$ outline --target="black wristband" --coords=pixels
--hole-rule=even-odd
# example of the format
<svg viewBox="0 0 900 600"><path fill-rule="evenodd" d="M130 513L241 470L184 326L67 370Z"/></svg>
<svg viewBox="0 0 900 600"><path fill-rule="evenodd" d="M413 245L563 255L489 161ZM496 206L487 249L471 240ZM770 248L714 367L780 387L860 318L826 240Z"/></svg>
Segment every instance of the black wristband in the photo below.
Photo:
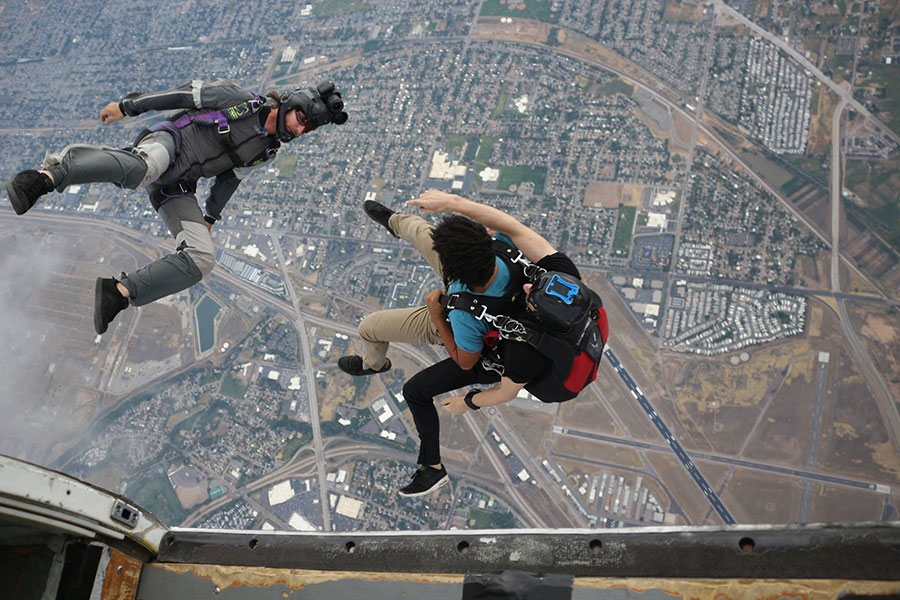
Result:
<svg viewBox="0 0 900 600"><path fill-rule="evenodd" d="M127 114L125 111L124 106L124 102L119 100L118 107L121 113L125 116L127 116Z"/></svg>
<svg viewBox="0 0 900 600"><path fill-rule="evenodd" d="M473 399L474 395L481 392L481 390L477 388L473 388L465 395L464 400L465 404L472 410L479 410L481 407L474 404Z"/></svg>
<svg viewBox="0 0 900 600"><path fill-rule="evenodd" d="M211 225L216 223L217 219L214 218L208 215L205 215L204 218L205 221Z"/></svg>

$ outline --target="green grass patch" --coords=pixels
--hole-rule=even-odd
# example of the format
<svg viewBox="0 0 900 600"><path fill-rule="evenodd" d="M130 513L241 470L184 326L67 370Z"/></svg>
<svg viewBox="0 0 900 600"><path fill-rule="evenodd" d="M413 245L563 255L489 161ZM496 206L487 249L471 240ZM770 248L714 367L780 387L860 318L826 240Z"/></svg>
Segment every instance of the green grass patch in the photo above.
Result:
<svg viewBox="0 0 900 600"><path fill-rule="evenodd" d="M896 160L875 161L857 160L847 160L844 181L844 186L858 195L865 205L861 207L851 202L846 203L846 207L853 212L856 217L879 235L894 248L900 251L900 191L900 161Z"/></svg>
<svg viewBox="0 0 900 600"><path fill-rule="evenodd" d="M546 176L546 168L542 167L520 166L505 166L501 168L497 187L501 190L509 190L510 186L514 185L518 186L525 182L531 182L535 185L534 190L535 195L541 195L543 192L544 183Z"/></svg>
<svg viewBox="0 0 900 600"><path fill-rule="evenodd" d="M614 78L598 86L598 92L602 95L613 95L617 93L621 94L627 97L631 96L633 92L633 86L630 85L618 78Z"/></svg>
<svg viewBox="0 0 900 600"><path fill-rule="evenodd" d="M817 183L827 188L828 187L829 173L828 169L822 167L822 160L821 158L795 154L784 154L777 157L804 174ZM785 184L781 183L779 187Z"/></svg>
<svg viewBox="0 0 900 600"><path fill-rule="evenodd" d="M551 0L525 0L518 2L513 2L501 0L485 0L481 6L480 16L492 16L526 18L555 24L559 19L559 13L551 11Z"/></svg>
<svg viewBox="0 0 900 600"><path fill-rule="evenodd" d="M466 136L460 135L447 135L444 146L444 151L448 153L455 151L461 151L465 144L467 140Z"/></svg>
<svg viewBox="0 0 900 600"><path fill-rule="evenodd" d="M232 398L238 399L242 399L246 393L247 387L242 385L228 372L223 380L221 388L221 393Z"/></svg>
<svg viewBox="0 0 900 600"><path fill-rule="evenodd" d="M279 153L275 159L275 167L278 171L278 177L287 179L292 178L298 161L298 155L295 155L283 153Z"/></svg>
<svg viewBox="0 0 900 600"><path fill-rule="evenodd" d="M295 436L294 438L289 440L280 448L276 454L276 456L280 456L280 460L287 461L302 447L309 441L302 436Z"/></svg>
<svg viewBox="0 0 900 600"><path fill-rule="evenodd" d="M473 528L478 529L488 529L490 524L492 515L489 511L476 508L471 508L468 517L468 525Z"/></svg>
<svg viewBox="0 0 900 600"><path fill-rule="evenodd" d="M867 80L867 84L875 84L885 88L884 96L875 100L879 112L885 112L889 114L883 120L894 132L900 135L900 79L897 75L897 66L877 65L871 67L872 77Z"/></svg>
<svg viewBox="0 0 900 600"><path fill-rule="evenodd" d="M805 179L801 177L795 177L784 183L781 187L782 191L784 192L786 196L791 196L803 187L807 183Z"/></svg>
<svg viewBox="0 0 900 600"><path fill-rule="evenodd" d="M498 101L492 113L492 117L497 117L500 113L504 111L508 97L509 93L509 83L504 83L499 94Z"/></svg>
<svg viewBox="0 0 900 600"><path fill-rule="evenodd" d="M636 216L637 208L628 206L620 205L619 210L618 220L614 237L613 248L617 253L623 254L627 254L630 244Z"/></svg>
<svg viewBox="0 0 900 600"><path fill-rule="evenodd" d="M489 162L496 139L490 136L482 136L476 157L476 161L486 164Z"/></svg>
<svg viewBox="0 0 900 600"><path fill-rule="evenodd" d="M320 4L315 5L313 9L313 15L319 17L329 17L349 13L362 12L370 9L372 5L362 0L328 0Z"/></svg>
<svg viewBox="0 0 900 600"><path fill-rule="evenodd" d="M152 513L164 523L170 526L178 526L187 515L187 511L182 508L167 476L163 473L158 473L151 476L130 483L126 489L125 496Z"/></svg>
<svg viewBox="0 0 900 600"><path fill-rule="evenodd" d="M478 150L480 142L481 137L476 135L474 136L469 136L467 140L467 144L465 152L463 158L464 162L470 163L476 158L476 154Z"/></svg>

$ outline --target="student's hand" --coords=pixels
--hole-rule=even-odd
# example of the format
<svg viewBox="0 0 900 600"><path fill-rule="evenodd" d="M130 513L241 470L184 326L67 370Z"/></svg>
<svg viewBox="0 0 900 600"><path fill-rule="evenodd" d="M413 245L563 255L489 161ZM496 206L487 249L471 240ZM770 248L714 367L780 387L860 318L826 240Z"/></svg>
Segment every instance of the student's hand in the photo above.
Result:
<svg viewBox="0 0 900 600"><path fill-rule="evenodd" d="M205 224L209 232L210 231L213 225L213 224L207 221L204 221Z"/></svg>
<svg viewBox="0 0 900 600"><path fill-rule="evenodd" d="M100 118L101 122L108 124L124 118L124 114L120 110L118 102L110 102L100 111Z"/></svg>
<svg viewBox="0 0 900 600"><path fill-rule="evenodd" d="M437 190L432 189L426 191L418 198L407 201L407 204L419 207L423 213L430 214L434 214L447 211L452 211L455 204L461 197Z"/></svg>
<svg viewBox="0 0 900 600"><path fill-rule="evenodd" d="M436 289L426 295L425 300L426 306L434 319L436 317L442 320L443 318L443 308L440 303L440 298L442 294L442 290Z"/></svg>
<svg viewBox="0 0 900 600"><path fill-rule="evenodd" d="M442 405L447 411L456 416L461 415L470 409L465 402L464 397L460 396L453 396L442 401Z"/></svg>

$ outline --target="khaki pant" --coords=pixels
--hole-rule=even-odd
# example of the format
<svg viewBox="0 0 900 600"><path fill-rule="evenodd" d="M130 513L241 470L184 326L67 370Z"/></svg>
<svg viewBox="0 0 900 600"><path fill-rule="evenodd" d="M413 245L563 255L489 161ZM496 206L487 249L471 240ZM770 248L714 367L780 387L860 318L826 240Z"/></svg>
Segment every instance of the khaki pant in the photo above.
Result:
<svg viewBox="0 0 900 600"><path fill-rule="evenodd" d="M378 311L365 317L359 325L359 333L364 342L363 368L379 370L385 363L389 342L441 344L442 340L426 306L412 308L394 309ZM433 226L419 216L396 213L389 218L389 226L400 238L412 244L440 277L441 273L440 261L434 249L431 234Z"/></svg>

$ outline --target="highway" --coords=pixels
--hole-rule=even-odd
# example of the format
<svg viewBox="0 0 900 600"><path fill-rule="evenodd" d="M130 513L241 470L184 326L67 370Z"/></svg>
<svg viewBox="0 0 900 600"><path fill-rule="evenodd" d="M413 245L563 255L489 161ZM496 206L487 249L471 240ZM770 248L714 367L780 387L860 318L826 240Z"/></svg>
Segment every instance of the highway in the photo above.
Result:
<svg viewBox="0 0 900 600"><path fill-rule="evenodd" d="M611 366L615 369L620 378L643 409L676 456L707 499L711 506L717 513L726 525L736 524L735 520L702 474L652 406L612 351L608 345L604 353Z"/></svg>

